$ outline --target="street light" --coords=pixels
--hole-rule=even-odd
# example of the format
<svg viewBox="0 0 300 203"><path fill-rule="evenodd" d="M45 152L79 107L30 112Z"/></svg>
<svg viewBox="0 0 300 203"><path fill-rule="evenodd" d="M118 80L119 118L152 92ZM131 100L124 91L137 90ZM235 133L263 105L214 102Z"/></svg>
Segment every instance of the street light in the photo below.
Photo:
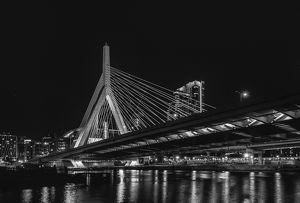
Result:
<svg viewBox="0 0 300 203"><path fill-rule="evenodd" d="M241 92L237 91L236 91L240 96L240 102L242 102L244 98L245 98L249 97L249 93L246 91Z"/></svg>

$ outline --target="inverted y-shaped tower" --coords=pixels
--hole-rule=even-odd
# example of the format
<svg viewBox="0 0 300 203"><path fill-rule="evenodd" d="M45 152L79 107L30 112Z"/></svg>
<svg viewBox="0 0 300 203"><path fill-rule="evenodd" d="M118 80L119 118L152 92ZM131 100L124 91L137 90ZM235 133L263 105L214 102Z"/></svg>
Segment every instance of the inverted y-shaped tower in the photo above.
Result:
<svg viewBox="0 0 300 203"><path fill-rule="evenodd" d="M117 127L121 134L127 133L127 130L119 108L112 90L111 91L110 76L110 59L109 46L106 44L103 48L103 65L102 67L103 71L93 95L91 100L87 109L80 125L80 129L82 129L78 132L78 136L74 148L81 146L87 143L89 138L93 136L94 131L91 130L97 122L95 122L98 118L99 112L105 101L107 101L110 109L115 120ZM103 139L107 138L107 134L105 132ZM106 125L105 123L101 124L102 125Z"/></svg>

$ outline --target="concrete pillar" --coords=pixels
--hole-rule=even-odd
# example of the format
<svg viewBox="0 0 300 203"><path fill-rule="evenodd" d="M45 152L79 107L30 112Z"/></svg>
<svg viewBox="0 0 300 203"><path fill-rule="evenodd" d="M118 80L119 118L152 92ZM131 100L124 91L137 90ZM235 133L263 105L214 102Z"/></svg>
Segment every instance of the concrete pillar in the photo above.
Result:
<svg viewBox="0 0 300 203"><path fill-rule="evenodd" d="M265 164L263 163L262 154L264 152L261 151L256 151L256 153L258 156L258 164Z"/></svg>
<svg viewBox="0 0 300 203"><path fill-rule="evenodd" d="M210 155L211 157L211 152L210 151L206 151L207 159L205 162L208 163L212 162L211 158Z"/></svg>

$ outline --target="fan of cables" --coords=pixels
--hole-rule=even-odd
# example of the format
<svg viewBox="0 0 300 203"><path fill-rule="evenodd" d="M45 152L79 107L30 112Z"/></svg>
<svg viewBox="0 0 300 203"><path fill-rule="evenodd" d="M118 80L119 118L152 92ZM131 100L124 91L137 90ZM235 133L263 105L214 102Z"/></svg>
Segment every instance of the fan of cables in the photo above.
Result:
<svg viewBox="0 0 300 203"><path fill-rule="evenodd" d="M146 128L169 121L206 111L199 105L206 105L200 103L199 100L195 100L188 96L175 97L174 92L165 88L132 75L112 67L107 67L110 74L109 85L106 87L109 94L114 96L112 98L117 105L118 105L119 111L124 122L126 128L128 132L134 131ZM119 134L116 123L109 105L108 101L105 101L101 108L92 128L93 134L103 138L104 133L109 133L109 137L118 135Z"/></svg>

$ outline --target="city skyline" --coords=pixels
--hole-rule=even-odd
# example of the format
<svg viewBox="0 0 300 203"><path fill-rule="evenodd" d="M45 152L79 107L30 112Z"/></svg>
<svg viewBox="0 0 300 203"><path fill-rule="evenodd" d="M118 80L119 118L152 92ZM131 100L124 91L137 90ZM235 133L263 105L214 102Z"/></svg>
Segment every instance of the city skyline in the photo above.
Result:
<svg viewBox="0 0 300 203"><path fill-rule="evenodd" d="M154 5L124 2L117 6L98 4L68 4L62 2L58 5L41 2L34 4L27 4L7 2L4 7L4 22L1 66L3 70L1 86L1 119L0 132L8 132L12 134L38 139L50 132L66 132L79 126L102 72L102 47L107 43L111 49L111 66L174 91L179 87L194 80L205 81L205 91L204 102L219 109L240 103L240 96L236 91L248 90L251 98L259 99L271 94L283 95L291 91L299 91L300 50L298 2L291 2L284 4L264 1L259 3L241 3L233 5L224 3L203 3L199 5Z"/></svg>

